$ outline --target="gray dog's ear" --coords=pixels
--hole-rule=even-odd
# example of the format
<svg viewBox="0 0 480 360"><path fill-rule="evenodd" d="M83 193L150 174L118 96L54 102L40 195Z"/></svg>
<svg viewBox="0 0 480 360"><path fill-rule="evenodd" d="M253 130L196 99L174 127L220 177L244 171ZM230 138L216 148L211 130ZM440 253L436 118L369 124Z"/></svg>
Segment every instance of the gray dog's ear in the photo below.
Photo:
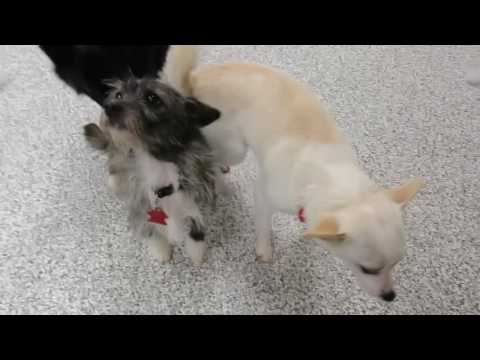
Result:
<svg viewBox="0 0 480 360"><path fill-rule="evenodd" d="M185 102L185 109L190 119L194 121L197 126L201 127L205 127L209 125L215 121L220 118L221 114L218 110L203 103L193 98L188 97Z"/></svg>

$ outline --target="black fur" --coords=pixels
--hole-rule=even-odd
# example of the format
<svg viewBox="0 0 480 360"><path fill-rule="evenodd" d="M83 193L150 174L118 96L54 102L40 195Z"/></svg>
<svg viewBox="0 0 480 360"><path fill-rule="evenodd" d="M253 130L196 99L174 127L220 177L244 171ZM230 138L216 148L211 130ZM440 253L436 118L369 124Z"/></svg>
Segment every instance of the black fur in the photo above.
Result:
<svg viewBox="0 0 480 360"><path fill-rule="evenodd" d="M163 68L170 45L146 45L142 46L114 45L38 45L54 63L57 75L72 88L80 94L85 94L102 107L106 98L106 92L110 89L103 82L107 79L122 79L132 75L136 77L157 77Z"/></svg>
<svg viewBox="0 0 480 360"><path fill-rule="evenodd" d="M190 219L190 231L189 235L191 239L198 242L202 242L205 241L205 231L201 225L197 223L194 219Z"/></svg>

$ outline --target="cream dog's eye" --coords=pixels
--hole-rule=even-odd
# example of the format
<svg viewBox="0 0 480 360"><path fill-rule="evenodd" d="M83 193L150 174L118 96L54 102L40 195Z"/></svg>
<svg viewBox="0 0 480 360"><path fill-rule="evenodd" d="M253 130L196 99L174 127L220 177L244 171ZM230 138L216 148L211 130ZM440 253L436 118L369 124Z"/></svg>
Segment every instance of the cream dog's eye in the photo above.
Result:
<svg viewBox="0 0 480 360"><path fill-rule="evenodd" d="M383 270L381 269L371 269L361 266L359 266L362 273L369 275L377 275Z"/></svg>

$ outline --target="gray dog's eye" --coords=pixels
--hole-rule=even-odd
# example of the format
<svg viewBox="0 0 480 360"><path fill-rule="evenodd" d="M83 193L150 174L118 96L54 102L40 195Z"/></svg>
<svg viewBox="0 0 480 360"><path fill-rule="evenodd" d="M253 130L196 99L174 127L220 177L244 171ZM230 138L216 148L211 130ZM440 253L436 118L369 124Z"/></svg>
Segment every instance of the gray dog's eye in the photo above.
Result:
<svg viewBox="0 0 480 360"><path fill-rule="evenodd" d="M146 96L146 101L150 104L156 106L162 105L161 99L155 94L153 93L148 93Z"/></svg>
<svg viewBox="0 0 480 360"><path fill-rule="evenodd" d="M120 92L118 92L115 96L116 99L118 100L122 100L123 98L123 94Z"/></svg>

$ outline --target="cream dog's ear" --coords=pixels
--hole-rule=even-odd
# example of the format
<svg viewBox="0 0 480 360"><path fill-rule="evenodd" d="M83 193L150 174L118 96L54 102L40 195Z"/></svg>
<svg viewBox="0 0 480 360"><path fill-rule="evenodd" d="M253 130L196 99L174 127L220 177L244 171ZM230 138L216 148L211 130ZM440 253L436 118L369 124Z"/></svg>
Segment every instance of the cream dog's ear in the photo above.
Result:
<svg viewBox="0 0 480 360"><path fill-rule="evenodd" d="M414 178L403 185L395 188L386 190L387 196L393 201L403 207L407 205L425 185L425 181L420 178Z"/></svg>
<svg viewBox="0 0 480 360"><path fill-rule="evenodd" d="M337 220L334 215L329 215L323 217L311 228L305 232L303 236L307 240L317 239L321 239L327 241L341 241L345 240L346 234L341 233L339 229L339 225Z"/></svg>

